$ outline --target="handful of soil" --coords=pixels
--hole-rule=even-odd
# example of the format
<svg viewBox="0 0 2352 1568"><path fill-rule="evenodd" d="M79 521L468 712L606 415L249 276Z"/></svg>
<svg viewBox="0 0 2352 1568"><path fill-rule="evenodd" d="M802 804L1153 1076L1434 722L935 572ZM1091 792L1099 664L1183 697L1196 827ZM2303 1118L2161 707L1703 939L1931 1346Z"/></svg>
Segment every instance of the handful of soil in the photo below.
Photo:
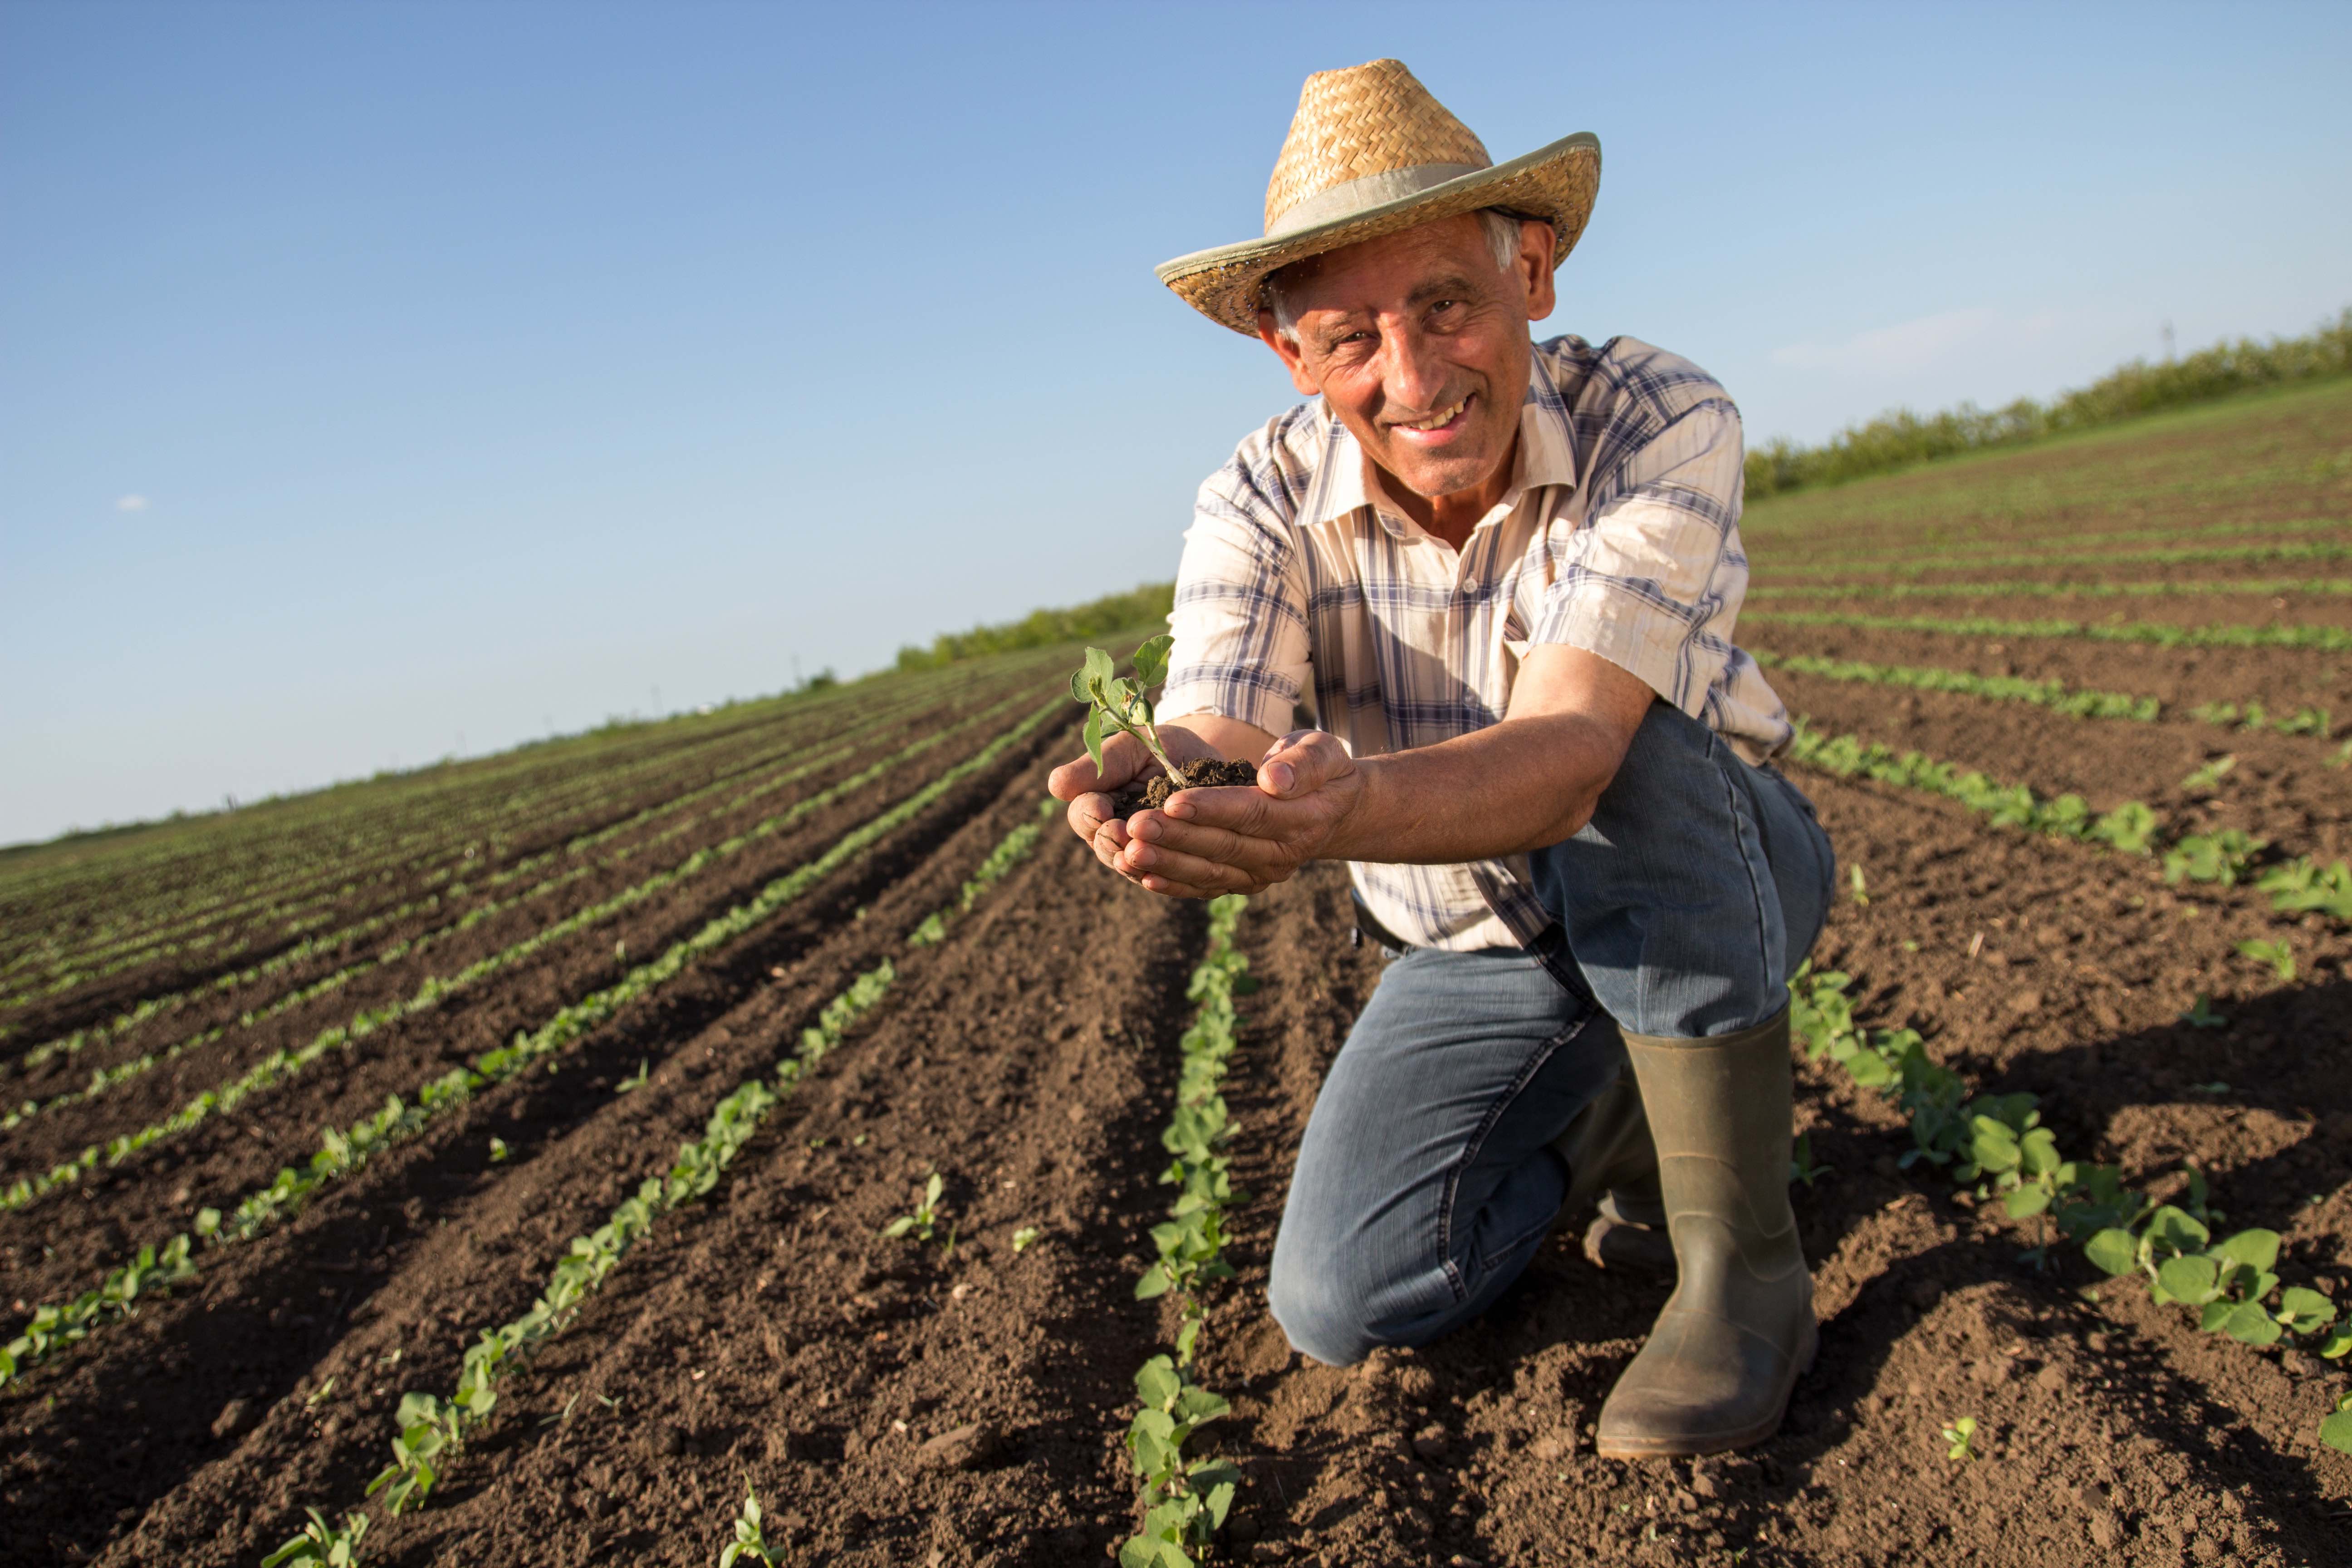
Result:
<svg viewBox="0 0 2352 1568"><path fill-rule="evenodd" d="M1180 789L1255 784L1257 768L1248 762L1200 759L1181 767L1181 780L1172 782L1165 773L1157 773L1139 788L1132 785L1114 796L1114 810L1122 818L1139 810L1160 808Z"/></svg>

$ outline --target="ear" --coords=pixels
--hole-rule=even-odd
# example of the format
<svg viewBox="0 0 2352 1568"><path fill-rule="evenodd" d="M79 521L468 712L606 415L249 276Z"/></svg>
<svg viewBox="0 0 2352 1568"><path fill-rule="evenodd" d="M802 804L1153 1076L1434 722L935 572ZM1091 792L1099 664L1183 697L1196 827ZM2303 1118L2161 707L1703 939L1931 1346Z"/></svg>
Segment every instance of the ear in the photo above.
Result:
<svg viewBox="0 0 2352 1568"><path fill-rule="evenodd" d="M1307 372L1300 348L1296 342L1282 336L1278 331L1275 316L1270 310L1261 310L1258 313L1258 331L1262 341L1282 360L1291 378L1295 390L1304 395L1313 396L1321 395L1321 386Z"/></svg>
<svg viewBox="0 0 2352 1568"><path fill-rule="evenodd" d="M1520 251L1517 265L1528 296L1528 319L1531 321L1545 320L1553 312L1557 302L1554 266L1558 237L1550 224L1537 219L1521 222Z"/></svg>

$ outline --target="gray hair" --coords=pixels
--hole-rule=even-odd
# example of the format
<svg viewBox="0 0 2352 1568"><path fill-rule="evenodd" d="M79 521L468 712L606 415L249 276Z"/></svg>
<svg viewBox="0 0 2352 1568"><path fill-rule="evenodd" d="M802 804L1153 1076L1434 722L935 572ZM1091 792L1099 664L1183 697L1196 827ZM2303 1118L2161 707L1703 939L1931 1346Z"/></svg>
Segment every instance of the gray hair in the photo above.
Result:
<svg viewBox="0 0 2352 1568"><path fill-rule="evenodd" d="M1487 208L1477 211L1496 269L1508 273L1519 253L1522 223L1528 220L1498 208ZM1268 275L1263 285L1265 303L1276 318L1277 335L1294 344L1297 342L1297 320L1281 284L1283 274L1292 269L1286 267Z"/></svg>

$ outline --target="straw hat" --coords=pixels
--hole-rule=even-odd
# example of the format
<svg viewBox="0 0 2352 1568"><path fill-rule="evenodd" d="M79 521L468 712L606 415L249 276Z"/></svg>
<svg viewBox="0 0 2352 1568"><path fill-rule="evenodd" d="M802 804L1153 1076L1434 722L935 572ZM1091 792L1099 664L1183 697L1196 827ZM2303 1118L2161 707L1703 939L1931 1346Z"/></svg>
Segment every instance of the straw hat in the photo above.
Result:
<svg viewBox="0 0 2352 1568"><path fill-rule="evenodd" d="M1159 265L1156 275L1189 304L1218 322L1254 338L1266 276L1291 262L1450 216L1495 206L1549 222L1557 234L1556 262L1565 259L1585 226L1597 190L1601 155L1596 136L1580 132L1499 165L1494 163L1480 140L1433 97L1400 60L1380 59L1352 68L1310 74L1267 188L1264 237L1192 253Z"/></svg>

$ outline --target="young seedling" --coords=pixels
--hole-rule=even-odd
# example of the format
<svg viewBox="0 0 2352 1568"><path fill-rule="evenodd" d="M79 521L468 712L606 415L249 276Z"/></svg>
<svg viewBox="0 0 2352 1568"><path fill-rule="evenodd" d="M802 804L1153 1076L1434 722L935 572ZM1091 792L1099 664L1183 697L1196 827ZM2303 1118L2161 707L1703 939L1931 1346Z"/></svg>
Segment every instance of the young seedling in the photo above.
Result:
<svg viewBox="0 0 2352 1568"><path fill-rule="evenodd" d="M934 1171L929 1177L921 1198L913 1211L890 1222L880 1233L883 1237L896 1239L911 1234L923 1243L933 1241L940 1220L938 1205L943 1192L943 1177ZM946 1247L951 1251L953 1244L953 1231L950 1227Z"/></svg>
<svg viewBox="0 0 2352 1568"><path fill-rule="evenodd" d="M2323 1420L2320 1431L2321 1439L2329 1446L2346 1453L2352 1453L2352 1390L2336 1396L2333 1404L2332 1413Z"/></svg>
<svg viewBox="0 0 2352 1568"><path fill-rule="evenodd" d="M2221 780L2233 771L2237 762L2235 754L2227 754L2212 760L2188 774L2181 780L2179 788L2185 794L2210 793L2217 788Z"/></svg>
<svg viewBox="0 0 2352 1568"><path fill-rule="evenodd" d="M1084 667L1070 679L1073 700L1090 707L1082 735L1089 758L1100 774L1104 769L1103 742L1115 733L1129 733L1139 742L1172 781L1181 782L1182 776L1163 746L1154 721L1154 708L1146 691L1164 679L1172 637L1165 635L1148 639L1133 653L1131 679L1117 677L1115 661L1104 649L1087 647Z"/></svg>
<svg viewBox="0 0 2352 1568"><path fill-rule="evenodd" d="M1961 1416L1941 1430L1941 1437L1948 1445L1948 1459L1965 1462L1977 1457L1972 1446L1978 1425L1972 1416Z"/></svg>
<svg viewBox="0 0 2352 1568"><path fill-rule="evenodd" d="M782 1554L764 1541L761 1509L751 1482L747 1477L745 1500L739 1516L734 1522L734 1539L723 1550L719 1560L719 1568L733 1568L738 1562L751 1561L773 1568L782 1562Z"/></svg>
<svg viewBox="0 0 2352 1568"><path fill-rule="evenodd" d="M1858 863L1849 868L1849 882L1851 896L1855 905L1866 907L1870 902L1864 870Z"/></svg>
<svg viewBox="0 0 2352 1568"><path fill-rule="evenodd" d="M2296 966L2291 945L2284 941L2251 940L2238 943L2236 951L2242 956L2271 966L2282 983L2291 983L2295 979Z"/></svg>
<svg viewBox="0 0 2352 1568"><path fill-rule="evenodd" d="M1018 1255L1041 1238L1043 1233L1039 1226L1028 1226L1016 1230L1010 1240L1013 1250Z"/></svg>
<svg viewBox="0 0 2352 1568"><path fill-rule="evenodd" d="M340 1527L331 1525L316 1507L307 1510L310 1521L300 1533L262 1560L261 1568L278 1568L282 1565L293 1565L297 1568L351 1568L358 1562L358 1548L370 1524L369 1517L356 1511L347 1512Z"/></svg>
<svg viewBox="0 0 2352 1568"><path fill-rule="evenodd" d="M615 1093L628 1093L648 1082L649 1069L649 1058L641 1058L640 1067L635 1074L620 1080L615 1089Z"/></svg>
<svg viewBox="0 0 2352 1568"><path fill-rule="evenodd" d="M305 1409L314 1409L330 1399L336 1381L335 1377L330 1376L321 1385L305 1397Z"/></svg>
<svg viewBox="0 0 2352 1568"><path fill-rule="evenodd" d="M2228 1018L2211 1008L2209 994L2200 992L2197 994L2191 1009L2180 1016L2180 1020L2199 1029L2215 1029L2228 1027Z"/></svg>
<svg viewBox="0 0 2352 1568"><path fill-rule="evenodd" d="M509 1146L500 1138L493 1136L490 1141L489 1159L493 1163L502 1163L509 1159L511 1152Z"/></svg>
<svg viewBox="0 0 2352 1568"><path fill-rule="evenodd" d="M1834 1168L1814 1162L1810 1146L1810 1134L1801 1134L1795 1140L1791 1163L1791 1180L1802 1182L1809 1189L1822 1176L1830 1173Z"/></svg>

